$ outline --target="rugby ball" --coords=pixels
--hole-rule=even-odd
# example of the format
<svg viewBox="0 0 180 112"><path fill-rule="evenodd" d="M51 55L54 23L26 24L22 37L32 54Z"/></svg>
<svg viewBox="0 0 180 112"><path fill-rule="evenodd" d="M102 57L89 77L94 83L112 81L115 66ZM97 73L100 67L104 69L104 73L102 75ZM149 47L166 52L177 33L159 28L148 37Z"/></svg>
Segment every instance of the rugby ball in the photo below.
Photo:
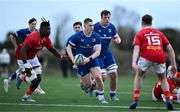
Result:
<svg viewBox="0 0 180 112"><path fill-rule="evenodd" d="M82 54L77 54L75 57L75 64L78 65L83 65L84 61L84 55Z"/></svg>

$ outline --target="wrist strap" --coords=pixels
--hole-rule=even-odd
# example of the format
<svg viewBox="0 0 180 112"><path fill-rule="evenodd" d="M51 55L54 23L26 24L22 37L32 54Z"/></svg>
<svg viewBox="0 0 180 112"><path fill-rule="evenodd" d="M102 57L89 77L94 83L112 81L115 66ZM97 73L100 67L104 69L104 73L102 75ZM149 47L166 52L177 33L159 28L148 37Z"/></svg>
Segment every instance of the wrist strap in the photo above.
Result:
<svg viewBox="0 0 180 112"><path fill-rule="evenodd" d="M92 61L94 59L91 57L89 57L89 60Z"/></svg>

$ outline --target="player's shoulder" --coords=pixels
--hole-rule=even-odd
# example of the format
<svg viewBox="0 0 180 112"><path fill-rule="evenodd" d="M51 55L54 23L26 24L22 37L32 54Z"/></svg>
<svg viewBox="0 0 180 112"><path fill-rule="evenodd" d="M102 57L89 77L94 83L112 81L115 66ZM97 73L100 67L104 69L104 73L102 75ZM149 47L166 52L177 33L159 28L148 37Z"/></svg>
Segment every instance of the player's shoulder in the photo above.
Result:
<svg viewBox="0 0 180 112"><path fill-rule="evenodd" d="M100 22L96 22L94 25L94 27L96 27L100 26Z"/></svg>
<svg viewBox="0 0 180 112"><path fill-rule="evenodd" d="M109 25L109 27L111 27L115 28L115 25L114 24L110 22Z"/></svg>
<svg viewBox="0 0 180 112"><path fill-rule="evenodd" d="M16 31L18 33L25 33L29 31L29 29L27 28L23 28Z"/></svg>

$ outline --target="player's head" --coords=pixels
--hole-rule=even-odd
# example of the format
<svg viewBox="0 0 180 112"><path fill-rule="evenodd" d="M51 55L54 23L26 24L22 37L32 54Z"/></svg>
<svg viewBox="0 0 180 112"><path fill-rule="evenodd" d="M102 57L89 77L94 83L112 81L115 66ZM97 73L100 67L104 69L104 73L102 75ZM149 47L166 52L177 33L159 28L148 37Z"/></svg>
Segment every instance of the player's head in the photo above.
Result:
<svg viewBox="0 0 180 112"><path fill-rule="evenodd" d="M103 10L101 13L101 24L104 25L108 25L110 21L111 14L110 11L106 10Z"/></svg>
<svg viewBox="0 0 180 112"><path fill-rule="evenodd" d="M76 32L78 32L82 30L82 23L79 21L78 21L74 23L73 26L73 30Z"/></svg>
<svg viewBox="0 0 180 112"><path fill-rule="evenodd" d="M43 21L40 25L40 29L39 29L41 37L48 37L50 34L50 30L51 30L49 21L47 22L48 21Z"/></svg>
<svg viewBox="0 0 180 112"><path fill-rule="evenodd" d="M92 32L94 27L93 22L93 20L89 18L86 18L84 21L84 28L86 29L84 29L87 33L91 33Z"/></svg>
<svg viewBox="0 0 180 112"><path fill-rule="evenodd" d="M33 17L34 18L29 19L28 23L29 25L29 29L32 31L36 29L37 20Z"/></svg>
<svg viewBox="0 0 180 112"><path fill-rule="evenodd" d="M151 15L147 14L143 16L142 19L142 26L151 26L152 25L152 21L153 19Z"/></svg>

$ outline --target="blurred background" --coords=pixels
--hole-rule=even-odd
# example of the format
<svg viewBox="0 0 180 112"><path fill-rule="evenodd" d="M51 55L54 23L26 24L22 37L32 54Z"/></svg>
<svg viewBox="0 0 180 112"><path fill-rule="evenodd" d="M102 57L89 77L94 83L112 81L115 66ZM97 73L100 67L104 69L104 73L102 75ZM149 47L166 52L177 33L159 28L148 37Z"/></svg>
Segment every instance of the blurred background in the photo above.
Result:
<svg viewBox="0 0 180 112"><path fill-rule="evenodd" d="M89 17L93 19L95 23L100 21L100 12L105 9L111 11L111 21L117 28L118 32L122 39L122 43L119 45L111 44L111 48L116 58L117 63L119 67L118 71L119 75L127 75L131 73L131 69L132 45L133 39L135 35L141 28L140 22L141 18L144 14L151 14L154 18L153 22L153 26L161 30L167 37L175 50L177 62L179 65L180 57L180 0L117 0L24 0L0 0L0 53L5 47L10 55L11 60L10 64L9 73L17 68L14 49L10 41L9 34L10 32L19 30L28 26L28 20L34 16L37 20L37 27L38 29L41 22L41 17L44 17L51 22L52 31L50 36L55 46L59 51L64 52L65 44L67 40L73 33L72 25L75 21L79 21L83 22L85 18ZM45 49L41 52L40 52L39 56L44 68L44 72L57 73L65 77L68 77L68 74L74 77L74 75L71 66L63 64L56 58L55 58Z"/></svg>

